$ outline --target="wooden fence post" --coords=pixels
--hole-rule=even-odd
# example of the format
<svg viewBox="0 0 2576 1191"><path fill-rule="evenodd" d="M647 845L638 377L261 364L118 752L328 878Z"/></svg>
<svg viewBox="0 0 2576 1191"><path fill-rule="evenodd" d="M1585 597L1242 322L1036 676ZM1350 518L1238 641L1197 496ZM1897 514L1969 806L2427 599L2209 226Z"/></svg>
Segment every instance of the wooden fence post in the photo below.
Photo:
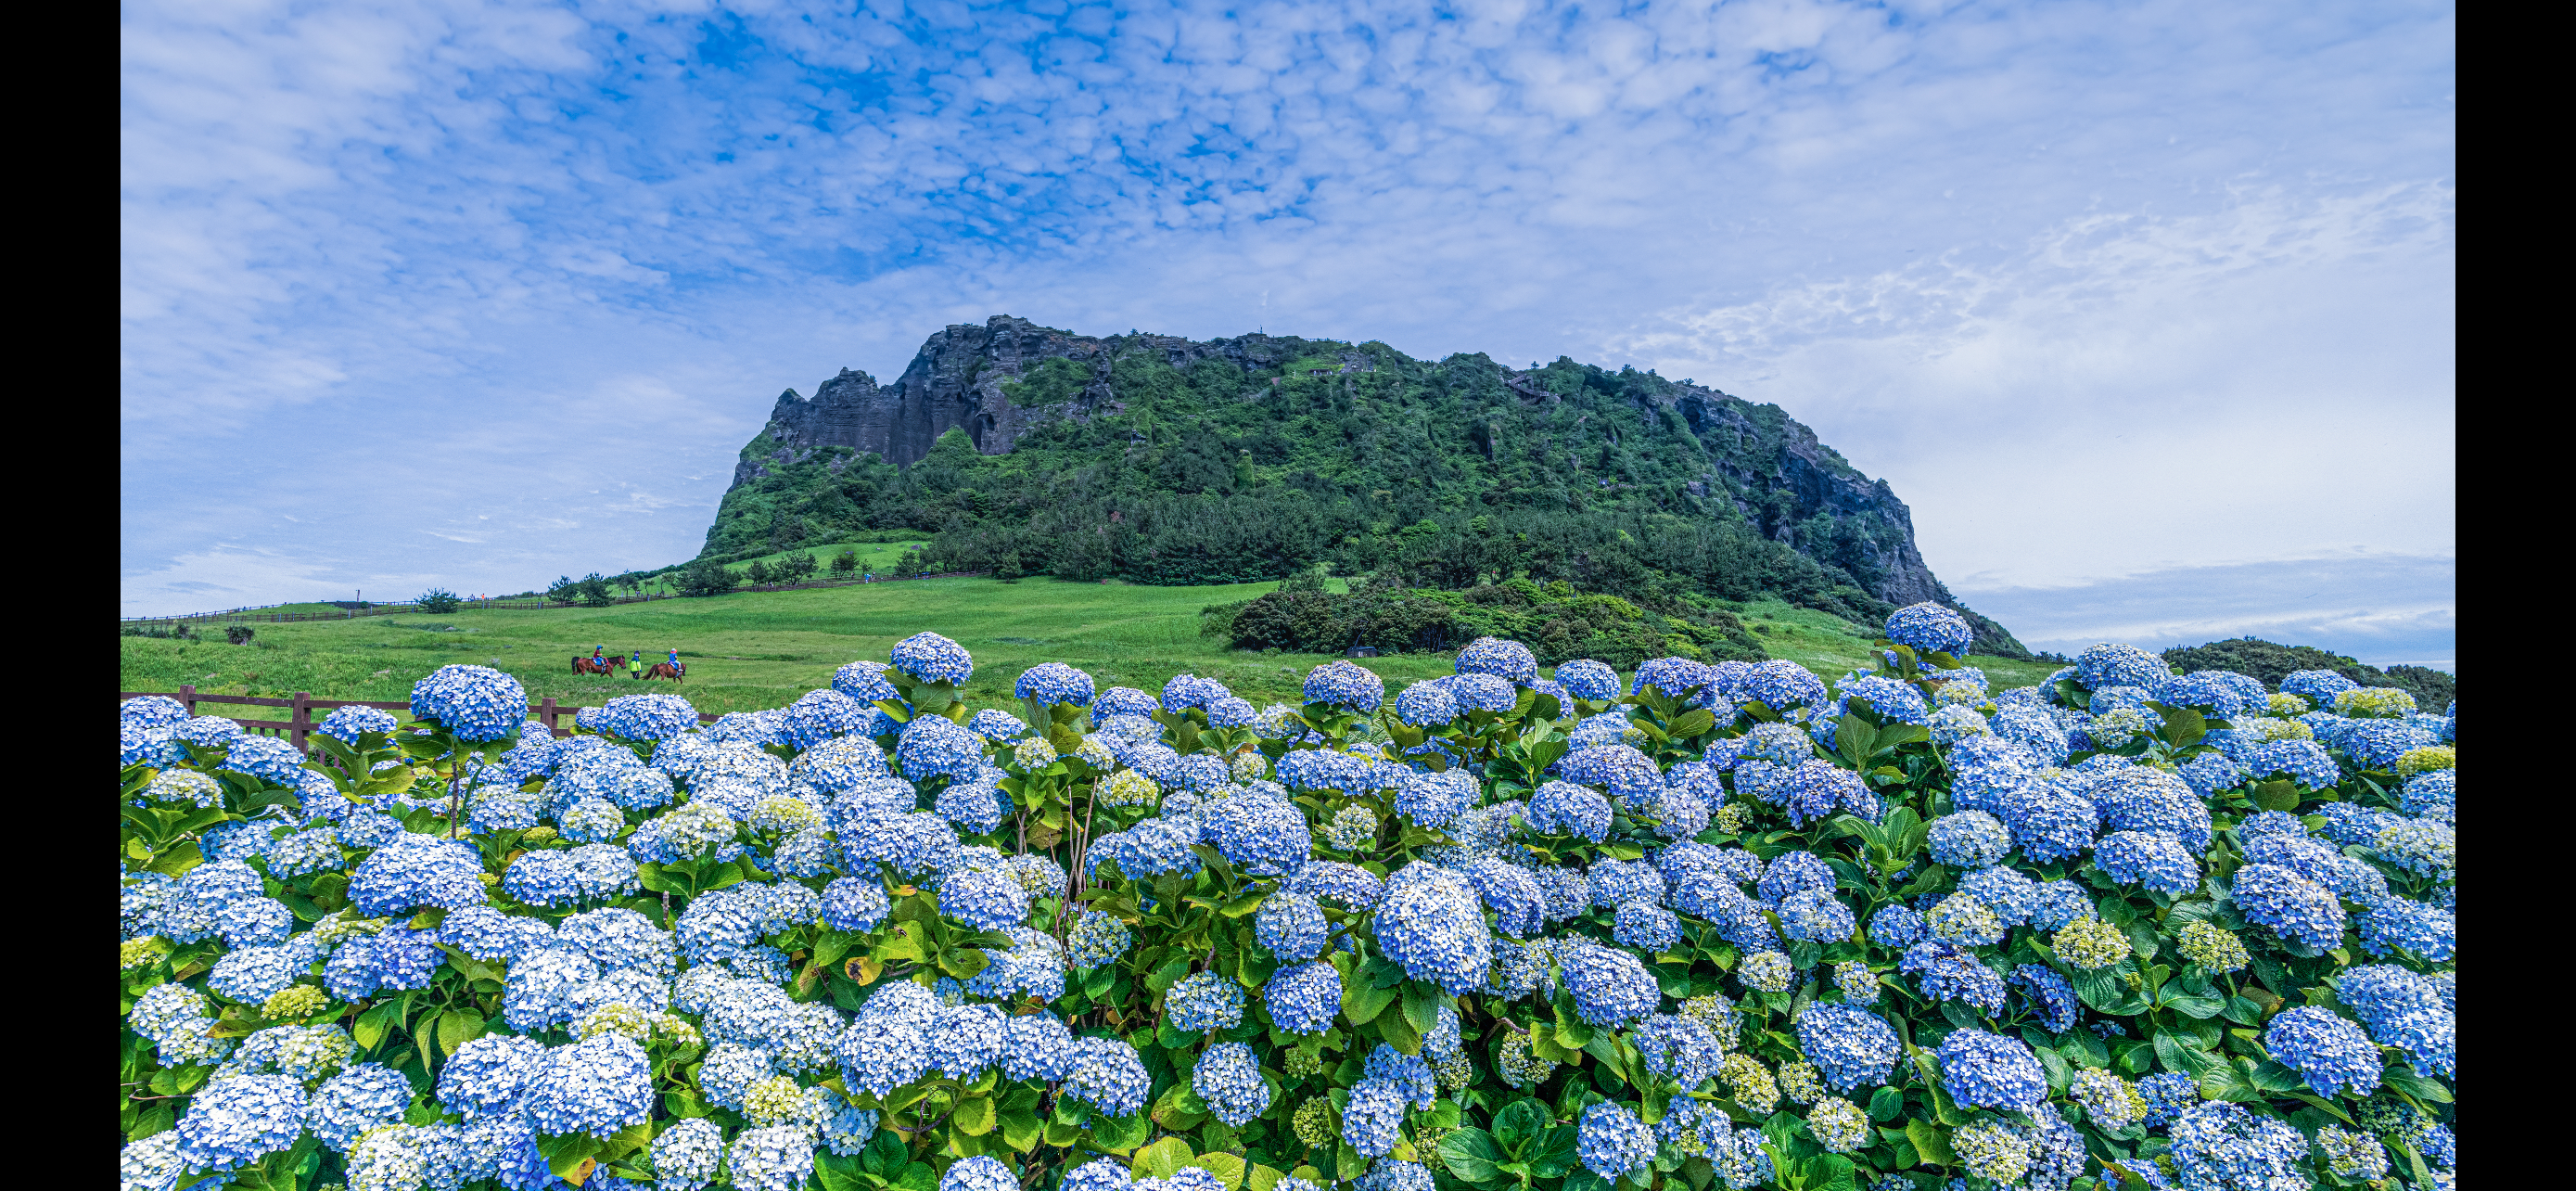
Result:
<svg viewBox="0 0 2576 1191"><path fill-rule="evenodd" d="M196 687L192 684L182 684L180 688L180 697L187 710L188 714L193 718L196 714Z"/></svg>
<svg viewBox="0 0 2576 1191"><path fill-rule="evenodd" d="M549 696L543 699L540 706L540 716L551 737L556 732L556 701L553 697Z"/></svg>
<svg viewBox="0 0 2576 1191"><path fill-rule="evenodd" d="M290 718L293 724L292 741L299 752L309 753L308 742L311 725L310 692L299 691L294 694L293 713Z"/></svg>

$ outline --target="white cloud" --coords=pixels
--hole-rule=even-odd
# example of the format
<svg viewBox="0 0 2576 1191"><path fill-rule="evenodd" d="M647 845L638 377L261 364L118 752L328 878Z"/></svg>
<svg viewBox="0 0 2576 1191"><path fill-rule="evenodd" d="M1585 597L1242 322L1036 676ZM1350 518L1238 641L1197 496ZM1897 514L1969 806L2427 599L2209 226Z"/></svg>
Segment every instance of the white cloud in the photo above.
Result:
<svg viewBox="0 0 2576 1191"><path fill-rule="evenodd" d="M1960 7L1770 1L1593 9L1543 5L1075 6L1059 17L965 6L875 6L834 18L760 6L576 9L537 4L127 6L122 12L122 475L129 596L222 541L335 574L431 572L456 589L517 589L559 573L666 564L694 553L737 450L778 392L855 366L891 377L936 327L1005 311L1084 331L1283 332L1384 339L1409 352L1652 364L1787 407L1912 502L1934 567L1957 583L2024 585L2367 543L2380 551L2447 552L2453 15L2436 3L2280 13L2156 2ZM488 541L423 546L468 524Z"/></svg>

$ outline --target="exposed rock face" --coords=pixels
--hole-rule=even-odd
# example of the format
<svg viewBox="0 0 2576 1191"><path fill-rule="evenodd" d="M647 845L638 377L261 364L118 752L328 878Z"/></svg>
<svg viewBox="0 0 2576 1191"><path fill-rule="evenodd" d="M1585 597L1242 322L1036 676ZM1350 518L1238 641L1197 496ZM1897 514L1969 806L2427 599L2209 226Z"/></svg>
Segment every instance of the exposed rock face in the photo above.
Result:
<svg viewBox="0 0 2576 1191"><path fill-rule="evenodd" d="M1309 340L1253 335L1202 341L1143 333L1097 338L1045 327L1022 318L997 314L981 325L954 324L930 336L897 381L882 386L868 373L844 369L806 398L791 390L781 394L761 435L745 448L733 480L737 490L830 447L844 447L906 467L926 457L942 433L961 427L984 455L1005 454L1032 427L1052 417L1086 420L1126 409L1112 383L1112 361L1141 350L1157 353L1177 371L1214 358L1254 374L1299 360L1340 355L1339 369L1305 366L1308 372L1371 371L1391 360L1408 369L1434 367ZM1709 470L1685 486L1695 498L1726 497L1761 533L1810 553L1818 546L1800 539L1798 527L1821 512L1880 527L1852 544L1846 562L1862 562L1876 597L1898 604L1927 600L1958 606L1924 561L1915 542L1910 512L1885 481L1868 479L1786 413L1705 387L1658 378L1623 389L1642 411L1657 407L1688 427L1708 452ZM1436 367L1451 370L1469 359L1494 370L1477 383L1528 408L1563 401L1541 370L1516 371L1473 357L1452 357ZM1053 367L1050 385L1019 385L1050 360L1069 361L1075 368ZM1015 403L1006 384L1032 403ZM1490 456L1491 439L1476 440Z"/></svg>

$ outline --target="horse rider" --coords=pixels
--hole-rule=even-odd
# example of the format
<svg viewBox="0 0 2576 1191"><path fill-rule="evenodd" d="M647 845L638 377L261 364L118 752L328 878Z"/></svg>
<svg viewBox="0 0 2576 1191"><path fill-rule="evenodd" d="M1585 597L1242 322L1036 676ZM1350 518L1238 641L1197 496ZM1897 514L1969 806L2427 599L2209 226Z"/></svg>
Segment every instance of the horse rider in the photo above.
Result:
<svg viewBox="0 0 2576 1191"><path fill-rule="evenodd" d="M643 666L640 649L637 649L629 660L628 666L631 678L639 680L643 677Z"/></svg>
<svg viewBox="0 0 2576 1191"><path fill-rule="evenodd" d="M609 669L603 655L605 646L595 646L592 660L598 672L604 674L608 673Z"/></svg>
<svg viewBox="0 0 2576 1191"><path fill-rule="evenodd" d="M684 670L675 647L671 647L668 652L668 662L675 676L682 674Z"/></svg>

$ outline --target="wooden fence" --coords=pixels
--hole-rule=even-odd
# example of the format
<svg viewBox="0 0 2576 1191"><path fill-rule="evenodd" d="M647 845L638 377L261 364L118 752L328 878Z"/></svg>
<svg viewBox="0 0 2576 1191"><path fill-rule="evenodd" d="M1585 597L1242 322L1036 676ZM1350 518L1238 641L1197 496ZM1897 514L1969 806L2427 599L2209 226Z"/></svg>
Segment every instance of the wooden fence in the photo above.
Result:
<svg viewBox="0 0 2576 1191"><path fill-rule="evenodd" d="M337 612L263 612L253 609L159 617L120 618L120 625L170 624L271 623L353 619L363 617L425 612L417 603L394 603ZM704 597L679 593L651 593L612 597L605 605L594 605L581 600L566 601L543 598L475 600L461 600L457 610L532 610L624 605L661 600ZM771 592L860 586L921 579L984 577L991 572L953 572L916 575L880 576L873 579L828 580L797 584L744 585L719 594L738 592Z"/></svg>
<svg viewBox="0 0 2576 1191"><path fill-rule="evenodd" d="M407 713L409 702L317 699L301 691L289 699L199 693L193 684L183 684L177 692L119 692L119 701L156 694L182 702L192 717L198 714L199 704L242 705L290 709L290 719L278 720L229 717L246 730L268 736L289 738L298 750L310 756L313 750L308 739L319 723L313 714L315 708L323 711L352 705ZM575 716L584 706L560 704L551 696L529 706L530 715L545 725L556 738L570 737L574 729L557 722ZM700 712L699 723L711 723L720 717L716 714Z"/></svg>

